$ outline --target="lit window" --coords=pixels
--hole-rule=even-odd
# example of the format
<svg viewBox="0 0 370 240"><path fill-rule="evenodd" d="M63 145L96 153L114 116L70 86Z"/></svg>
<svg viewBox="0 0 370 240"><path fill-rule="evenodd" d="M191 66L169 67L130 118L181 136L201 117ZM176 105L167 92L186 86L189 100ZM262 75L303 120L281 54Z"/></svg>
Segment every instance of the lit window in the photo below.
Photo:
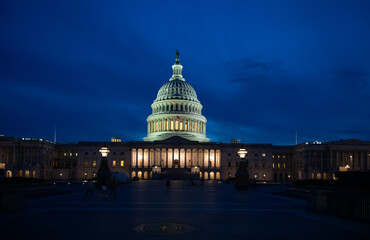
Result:
<svg viewBox="0 0 370 240"><path fill-rule="evenodd" d="M285 155L281 156L285 159Z"/></svg>
<svg viewBox="0 0 370 240"><path fill-rule="evenodd" d="M68 154L65 152L64 155L65 156Z"/></svg>
<svg viewBox="0 0 370 240"><path fill-rule="evenodd" d="M76 153L75 156L78 156L78 153Z"/></svg>
<svg viewBox="0 0 370 240"><path fill-rule="evenodd" d="M272 158L275 158L275 155L272 155Z"/></svg>
<svg viewBox="0 0 370 240"><path fill-rule="evenodd" d="M280 163L278 163L278 168L280 168Z"/></svg>
<svg viewBox="0 0 370 240"><path fill-rule="evenodd" d="M125 161L121 160L120 165L122 168L124 166L124 162Z"/></svg>
<svg viewBox="0 0 370 240"><path fill-rule="evenodd" d="M113 160L112 165L114 168L116 165L116 160Z"/></svg>
<svg viewBox="0 0 370 240"><path fill-rule="evenodd" d="M284 168L286 168L286 164L285 163L283 164Z"/></svg>
<svg viewBox="0 0 370 240"><path fill-rule="evenodd" d="M96 160L93 161L93 165L95 168L96 164Z"/></svg>
<svg viewBox="0 0 370 240"><path fill-rule="evenodd" d="M272 164L273 168L275 168L275 164L274 163Z"/></svg>
<svg viewBox="0 0 370 240"><path fill-rule="evenodd" d="M278 158L280 158L280 155L278 155Z"/></svg>
<svg viewBox="0 0 370 240"><path fill-rule="evenodd" d="M266 154L264 153L262 153L262 157L266 157Z"/></svg>
<svg viewBox="0 0 370 240"><path fill-rule="evenodd" d="M72 153L70 153L70 156L72 156Z"/></svg>

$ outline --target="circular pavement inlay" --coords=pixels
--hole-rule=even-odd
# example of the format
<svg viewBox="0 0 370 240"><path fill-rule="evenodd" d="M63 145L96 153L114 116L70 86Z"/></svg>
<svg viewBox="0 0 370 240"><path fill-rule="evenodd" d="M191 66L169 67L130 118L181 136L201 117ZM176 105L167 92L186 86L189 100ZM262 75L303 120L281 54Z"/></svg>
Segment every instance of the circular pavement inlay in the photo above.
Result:
<svg viewBox="0 0 370 240"><path fill-rule="evenodd" d="M174 235L187 233L193 231L194 231L194 227L188 225L173 223L155 223L151 224L146 224L140 225L135 228L135 231L145 233L159 235Z"/></svg>

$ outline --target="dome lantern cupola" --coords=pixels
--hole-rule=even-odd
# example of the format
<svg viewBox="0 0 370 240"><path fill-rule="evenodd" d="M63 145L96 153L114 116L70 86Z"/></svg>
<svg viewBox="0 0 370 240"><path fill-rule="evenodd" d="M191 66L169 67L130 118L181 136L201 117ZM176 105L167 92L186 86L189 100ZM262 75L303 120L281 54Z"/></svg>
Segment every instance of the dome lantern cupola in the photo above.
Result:
<svg viewBox="0 0 370 240"><path fill-rule="evenodd" d="M170 81L178 79L181 80L185 81L185 80L182 75L182 70L183 66L180 64L179 57L179 53L177 49L176 54L176 59L175 63L172 67L173 71L173 74L170 80Z"/></svg>

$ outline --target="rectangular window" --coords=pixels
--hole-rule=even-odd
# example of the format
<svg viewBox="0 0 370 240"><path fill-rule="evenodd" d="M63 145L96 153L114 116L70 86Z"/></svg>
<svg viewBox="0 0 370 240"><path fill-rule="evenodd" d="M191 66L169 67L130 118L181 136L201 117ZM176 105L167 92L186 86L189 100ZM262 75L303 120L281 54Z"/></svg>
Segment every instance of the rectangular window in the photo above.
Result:
<svg viewBox="0 0 370 240"><path fill-rule="evenodd" d="M266 154L264 153L262 153L262 157L266 157Z"/></svg>
<svg viewBox="0 0 370 240"><path fill-rule="evenodd" d="M285 162L283 165L284 168L286 168Z"/></svg>
<svg viewBox="0 0 370 240"><path fill-rule="evenodd" d="M65 152L64 155L65 156L68 154Z"/></svg>
<svg viewBox="0 0 370 240"><path fill-rule="evenodd" d="M273 162L272 167L275 168L275 164Z"/></svg>
<svg viewBox="0 0 370 240"><path fill-rule="evenodd" d="M231 162L228 162L228 167L231 167Z"/></svg>
<svg viewBox="0 0 370 240"><path fill-rule="evenodd" d="M278 168L280 168L280 163L278 163Z"/></svg>
<svg viewBox="0 0 370 240"><path fill-rule="evenodd" d="M124 167L124 162L125 161L121 160L120 165L122 167Z"/></svg>
<svg viewBox="0 0 370 240"><path fill-rule="evenodd" d="M238 167L238 162L236 162L236 167Z"/></svg>
<svg viewBox="0 0 370 240"><path fill-rule="evenodd" d="M113 160L112 165L114 168L116 165L116 160Z"/></svg>
<svg viewBox="0 0 370 240"><path fill-rule="evenodd" d="M97 163L96 164L96 160L93 161L93 166L95 167Z"/></svg>

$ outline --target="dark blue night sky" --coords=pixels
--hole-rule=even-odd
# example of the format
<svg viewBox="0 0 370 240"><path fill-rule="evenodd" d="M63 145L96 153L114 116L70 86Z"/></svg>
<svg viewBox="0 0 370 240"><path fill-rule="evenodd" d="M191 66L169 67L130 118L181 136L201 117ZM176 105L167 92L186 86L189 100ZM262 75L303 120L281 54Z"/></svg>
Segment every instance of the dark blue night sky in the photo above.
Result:
<svg viewBox="0 0 370 240"><path fill-rule="evenodd" d="M298 142L319 140L324 141L354 138L370 141L370 1L277 1L68 1L0 1L0 134L18 137L37 137L52 140L56 126L58 142L97 141L109 141L112 136L122 137L124 141L139 140L146 136L146 118L152 112L150 107L160 87L171 78L176 49L179 49L184 78L194 87L203 106L203 114L207 119L207 136L213 141L229 142L231 138L239 138L246 143L294 144L296 128L298 132Z"/></svg>

